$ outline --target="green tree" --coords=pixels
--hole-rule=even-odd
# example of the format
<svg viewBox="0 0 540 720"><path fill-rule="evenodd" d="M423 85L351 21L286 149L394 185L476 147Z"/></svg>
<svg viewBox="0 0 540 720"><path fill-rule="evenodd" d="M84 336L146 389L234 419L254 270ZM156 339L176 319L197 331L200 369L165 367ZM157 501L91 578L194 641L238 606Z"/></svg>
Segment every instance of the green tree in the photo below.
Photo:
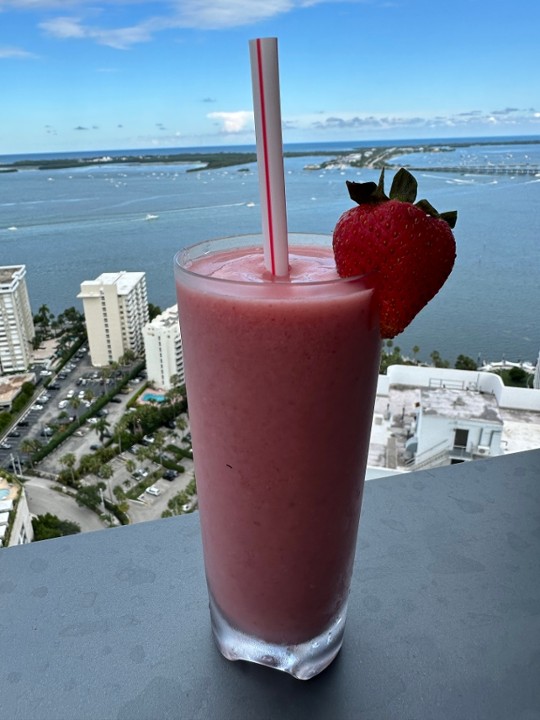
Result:
<svg viewBox="0 0 540 720"><path fill-rule="evenodd" d="M440 355L439 351L434 350L430 354L432 361L434 366L438 368L448 368L450 363L446 360L443 360Z"/></svg>
<svg viewBox="0 0 540 720"><path fill-rule="evenodd" d="M94 429L99 438L100 442L103 442L104 437L109 433L110 424L106 418L107 417L100 417L94 426Z"/></svg>
<svg viewBox="0 0 540 720"><path fill-rule="evenodd" d="M56 516L50 513L44 515L40 515L32 519L32 523L34 534L34 541L39 541L78 533L82 530L77 523L60 519Z"/></svg>
<svg viewBox="0 0 540 720"><path fill-rule="evenodd" d="M79 463L79 470L82 475L91 474L97 474L101 465L101 459L95 454L91 453L82 456Z"/></svg>
<svg viewBox="0 0 540 720"><path fill-rule="evenodd" d="M55 317L47 305L41 305L33 319L35 324L40 325L44 330L48 329L52 319Z"/></svg>
<svg viewBox="0 0 540 720"><path fill-rule="evenodd" d="M78 411L80 407L81 403L81 399L79 397L75 396L71 398L70 397L69 403L71 407L75 412L75 416L77 421L78 426L80 426L80 419Z"/></svg>
<svg viewBox="0 0 540 720"><path fill-rule="evenodd" d="M473 359L468 356L461 354L459 354L456 360L455 365L455 369L466 370L473 370L473 371L477 370L477 363Z"/></svg>
<svg viewBox="0 0 540 720"><path fill-rule="evenodd" d="M33 466L32 456L42 447L42 443L38 439L25 438L21 443L20 448L22 453L26 454L31 465Z"/></svg>
<svg viewBox="0 0 540 720"><path fill-rule="evenodd" d="M134 351L130 349L126 349L124 353L119 359L118 361L121 366L129 366L135 361L137 357Z"/></svg>
<svg viewBox="0 0 540 720"><path fill-rule="evenodd" d="M113 468L112 468L110 464L105 463L101 465L98 471L98 474L102 479L107 480L111 478L114 474Z"/></svg>
<svg viewBox="0 0 540 720"><path fill-rule="evenodd" d="M93 484L81 487L78 489L75 498L78 505L87 507L95 511L98 510L101 504L101 495L100 491L105 489L106 485L102 482L98 482L97 484Z"/></svg>
<svg viewBox="0 0 540 720"><path fill-rule="evenodd" d="M75 484L75 478L74 469L76 462L76 457L74 453L68 453L59 458L59 462L63 465L70 470L71 474L72 483Z"/></svg>
<svg viewBox="0 0 540 720"><path fill-rule="evenodd" d="M520 367L511 367L511 368L498 371L505 385L515 387L528 387L529 378L530 378L529 374Z"/></svg>
<svg viewBox="0 0 540 720"><path fill-rule="evenodd" d="M148 302L149 321L153 320L155 317L159 316L162 312L161 308L158 306Z"/></svg>

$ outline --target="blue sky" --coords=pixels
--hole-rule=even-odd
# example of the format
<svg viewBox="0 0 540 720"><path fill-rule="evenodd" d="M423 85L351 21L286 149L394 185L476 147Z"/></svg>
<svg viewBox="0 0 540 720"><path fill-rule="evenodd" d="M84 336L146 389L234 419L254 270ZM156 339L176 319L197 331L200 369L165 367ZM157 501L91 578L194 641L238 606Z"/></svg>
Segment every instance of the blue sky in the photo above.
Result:
<svg viewBox="0 0 540 720"><path fill-rule="evenodd" d="M540 93L538 49L540 2L536 0L260 0L0 0L0 154L81 150L207 146L254 143L248 39L277 35L279 43L283 142L373 140L504 135L540 135Z"/></svg>

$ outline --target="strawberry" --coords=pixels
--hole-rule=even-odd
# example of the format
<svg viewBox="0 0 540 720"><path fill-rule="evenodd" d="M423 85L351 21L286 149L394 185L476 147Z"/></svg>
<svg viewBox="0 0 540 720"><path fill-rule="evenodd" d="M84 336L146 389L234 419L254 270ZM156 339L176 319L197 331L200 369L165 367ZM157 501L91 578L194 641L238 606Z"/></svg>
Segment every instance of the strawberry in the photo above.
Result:
<svg viewBox="0 0 540 720"><path fill-rule="evenodd" d="M345 212L338 221L333 234L333 247L338 272L343 278L375 272L375 285L380 314L381 337L392 338L403 331L418 313L438 292L451 272L456 254L455 240L452 231L457 218L457 212L439 214L426 199L414 204L418 187L415 178L403 168L396 173L388 198L384 192L384 169L378 184L371 182L363 183L347 182L350 198L359 204Z"/></svg>

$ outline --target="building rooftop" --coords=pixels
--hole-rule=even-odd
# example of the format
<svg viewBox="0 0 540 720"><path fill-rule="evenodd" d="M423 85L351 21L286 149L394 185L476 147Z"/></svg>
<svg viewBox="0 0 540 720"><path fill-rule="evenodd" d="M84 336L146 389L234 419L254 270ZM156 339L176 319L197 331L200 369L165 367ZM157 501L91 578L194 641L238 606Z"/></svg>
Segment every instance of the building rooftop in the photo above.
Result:
<svg viewBox="0 0 540 720"><path fill-rule="evenodd" d="M145 272L136 272L121 271L117 272L108 272L100 274L95 280L90 280L84 281L81 285L81 291L77 297L82 298L92 296L99 293L99 289L105 285L115 285L117 290L118 295L124 295L129 293L145 276Z"/></svg>
<svg viewBox="0 0 540 720"><path fill-rule="evenodd" d="M178 324L178 308L176 304L165 310L159 315L154 318L148 325L155 328L168 328L174 326Z"/></svg>
<svg viewBox="0 0 540 720"><path fill-rule="evenodd" d="M0 407L10 407L12 402L20 391L25 382L35 382L35 376L32 372L28 374L12 375L0 376Z"/></svg>
<svg viewBox="0 0 540 720"><path fill-rule="evenodd" d="M21 271L24 271L25 267L24 265L14 265L12 266L0 266L0 288L4 285L10 285L17 279L21 277Z"/></svg>
<svg viewBox="0 0 540 720"><path fill-rule="evenodd" d="M410 468L409 455L405 450L405 444L414 432L419 406L424 406L422 411L447 417L475 419L496 423L502 426L501 446L505 454L540 448L540 392L536 390L523 390L532 399L532 409L499 405L496 396L490 392L484 392L466 387L471 382L466 371L443 372L440 384L435 387L427 387L440 372L431 368L431 379L427 373L427 369L400 367L392 374L400 373L400 381L405 378L408 382L392 382L389 376L380 376L375 405L368 460L368 478L377 476L377 469L381 469L381 477L389 469L401 470ZM461 389L441 387L444 383L451 384L448 378L452 377L456 383L461 376L466 376Z"/></svg>
<svg viewBox="0 0 540 720"><path fill-rule="evenodd" d="M421 398L422 412L426 415L436 415L447 418L456 419L479 420L502 424L502 420L495 396L471 390L460 390L441 388L434 389L421 389Z"/></svg>

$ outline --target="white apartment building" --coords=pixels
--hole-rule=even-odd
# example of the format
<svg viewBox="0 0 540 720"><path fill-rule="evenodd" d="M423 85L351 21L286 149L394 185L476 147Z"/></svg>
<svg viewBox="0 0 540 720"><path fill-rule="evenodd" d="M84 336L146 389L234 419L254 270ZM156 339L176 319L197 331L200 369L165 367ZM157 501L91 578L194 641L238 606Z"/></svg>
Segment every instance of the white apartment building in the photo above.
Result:
<svg viewBox="0 0 540 720"><path fill-rule="evenodd" d="M416 422L412 424L413 436L406 447L414 452L414 465L415 469L422 465L452 464L483 457L503 454L501 443L503 428L503 421L497 400L493 394L484 394L475 389L457 389L442 387L420 389L420 400Z"/></svg>
<svg viewBox="0 0 540 720"><path fill-rule="evenodd" d="M84 281L81 285L81 290L77 297L82 299L86 323L92 366L103 367L118 360L128 349L139 355L144 351L143 329L148 320L148 307L145 272L122 272L104 273L93 281Z"/></svg>
<svg viewBox="0 0 540 720"><path fill-rule="evenodd" d="M168 390L172 387L171 378L176 375L179 384L185 383L181 333L179 326L177 304L168 308L161 314L145 325L143 332L145 349L146 365L148 380L157 388Z"/></svg>
<svg viewBox="0 0 540 720"><path fill-rule="evenodd" d="M27 268L23 265L0 266L0 374L26 371L30 364L32 355L32 342L35 333L25 277Z"/></svg>
<svg viewBox="0 0 540 720"><path fill-rule="evenodd" d="M31 517L24 488L1 470L0 471L0 548L29 543L34 539Z"/></svg>
<svg viewBox="0 0 540 720"><path fill-rule="evenodd" d="M540 447L540 389L510 387L504 385L500 376L492 372L403 365L391 365L386 374L379 376L372 428L368 463L374 471L390 471L417 470L475 460Z"/></svg>

